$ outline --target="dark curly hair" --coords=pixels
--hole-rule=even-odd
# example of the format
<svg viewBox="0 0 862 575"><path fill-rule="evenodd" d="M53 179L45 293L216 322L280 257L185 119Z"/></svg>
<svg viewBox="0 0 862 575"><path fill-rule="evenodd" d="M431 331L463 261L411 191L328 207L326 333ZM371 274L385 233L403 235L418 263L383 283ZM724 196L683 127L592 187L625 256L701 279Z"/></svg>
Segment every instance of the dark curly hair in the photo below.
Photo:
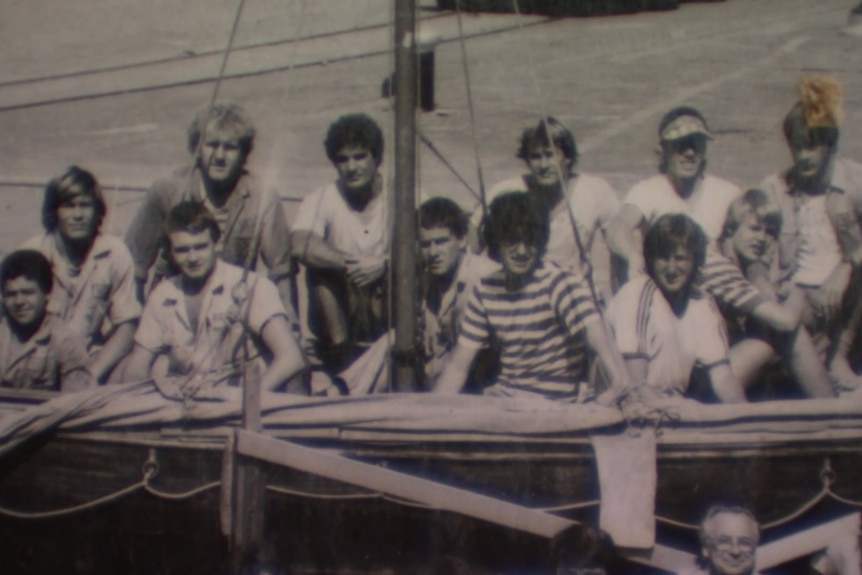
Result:
<svg viewBox="0 0 862 575"><path fill-rule="evenodd" d="M381 164L384 147L384 142L382 130L376 122L366 114L359 113L342 116L330 125L324 143L325 150L330 161L335 163L338 152L344 148L350 146L362 147L369 151L377 164Z"/></svg>
<svg viewBox="0 0 862 575"><path fill-rule="evenodd" d="M15 250L7 256L0 265L0 288L4 288L8 281L21 277L34 281L45 294L50 293L53 286L53 274L51 265L47 258L39 251L30 249Z"/></svg>
<svg viewBox="0 0 862 575"><path fill-rule="evenodd" d="M484 240L490 257L499 261L502 244L522 241L538 250L540 257L545 253L550 234L548 213L534 202L527 193L519 191L514 191L501 194L492 201L483 225Z"/></svg>

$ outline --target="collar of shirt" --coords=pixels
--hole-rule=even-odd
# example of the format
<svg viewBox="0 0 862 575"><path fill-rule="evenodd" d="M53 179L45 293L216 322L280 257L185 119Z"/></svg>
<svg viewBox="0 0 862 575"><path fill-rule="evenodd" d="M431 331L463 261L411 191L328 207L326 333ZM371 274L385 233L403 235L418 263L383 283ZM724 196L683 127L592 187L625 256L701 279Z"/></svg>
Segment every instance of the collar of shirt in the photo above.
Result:
<svg viewBox="0 0 862 575"><path fill-rule="evenodd" d="M206 327L206 319L212 306L213 299L224 294L231 286L227 286L226 264L217 258L213 270L202 289L204 298L201 304L197 329L194 333L196 340ZM187 308L184 304L186 296L181 289L182 276L177 276L168 280L170 289L162 301L162 306L173 308L177 318L190 333L192 333L191 324L187 314Z"/></svg>
<svg viewBox="0 0 862 575"><path fill-rule="evenodd" d="M54 273L55 283L68 294L71 305L78 301L83 291L82 289L74 289L73 283L79 287L85 285L100 263L107 260L111 254L111 249L105 237L99 231L95 236L90 249L80 269L77 274L65 273L71 266L70 259L66 252L65 246L59 234L56 230L46 235L43 244L47 249Z"/></svg>
<svg viewBox="0 0 862 575"><path fill-rule="evenodd" d="M4 313L0 313L0 358L2 358L2 370L0 376L7 373L32 354L39 348L47 347L50 343L55 320L52 316L46 315L37 331L26 342L22 342L12 355L11 345L14 338L17 342L17 338L12 331L9 320Z"/></svg>

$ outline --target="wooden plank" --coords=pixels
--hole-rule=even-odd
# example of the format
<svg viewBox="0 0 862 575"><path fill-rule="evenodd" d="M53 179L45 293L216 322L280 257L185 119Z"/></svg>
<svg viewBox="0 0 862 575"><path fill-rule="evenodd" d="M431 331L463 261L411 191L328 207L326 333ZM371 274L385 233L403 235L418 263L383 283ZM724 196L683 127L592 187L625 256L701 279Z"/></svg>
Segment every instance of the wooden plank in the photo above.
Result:
<svg viewBox="0 0 862 575"><path fill-rule="evenodd" d="M786 562L821 550L829 546L832 541L836 540L839 536L856 533L859 527L859 512L854 512L838 519L801 531L759 547L757 554L757 570L765 570Z"/></svg>
<svg viewBox="0 0 862 575"><path fill-rule="evenodd" d="M237 450L240 454L291 467L306 472L341 481L427 505L437 509L451 511L536 535L550 538L576 523L567 519L490 497L339 456L242 430L237 433Z"/></svg>
<svg viewBox="0 0 862 575"><path fill-rule="evenodd" d="M540 536L551 538L577 522L551 514L436 482L372 465L337 455L246 431L239 430L237 434L237 453L259 459L423 504L438 510L444 510L491 522L495 524ZM657 543L650 552L633 554L632 559L641 563L672 571L693 564L694 555Z"/></svg>

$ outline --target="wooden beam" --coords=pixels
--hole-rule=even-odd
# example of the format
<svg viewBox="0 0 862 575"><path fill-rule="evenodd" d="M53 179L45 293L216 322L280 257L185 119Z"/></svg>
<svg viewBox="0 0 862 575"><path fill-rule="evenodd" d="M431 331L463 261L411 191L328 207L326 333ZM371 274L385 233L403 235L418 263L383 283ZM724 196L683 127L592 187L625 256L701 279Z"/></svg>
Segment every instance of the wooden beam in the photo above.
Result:
<svg viewBox="0 0 862 575"><path fill-rule="evenodd" d="M237 453L324 477L427 505L435 510L445 510L536 535L551 538L577 522L542 511L528 508L498 499L344 457L333 453L305 447L290 442L243 430L237 430ZM650 552L644 553L632 553L630 560L674 572L682 567L694 564L694 555L657 543Z"/></svg>
<svg viewBox="0 0 862 575"><path fill-rule="evenodd" d="M827 547L842 535L853 534L858 531L860 518L857 511L837 519L790 535L759 547L757 553L757 570L764 570L797 558L814 553Z"/></svg>
<svg viewBox="0 0 862 575"><path fill-rule="evenodd" d="M243 430L237 430L237 451L241 454L365 488L429 506L435 509L450 511L544 537L551 538L576 523L568 519L425 479L291 443Z"/></svg>
<svg viewBox="0 0 862 575"><path fill-rule="evenodd" d="M641 551L631 551L623 549L620 552L623 557L629 561L641 564L660 568L664 570L676 573L694 571L696 566L697 555L671 547L656 544L651 550L645 553Z"/></svg>

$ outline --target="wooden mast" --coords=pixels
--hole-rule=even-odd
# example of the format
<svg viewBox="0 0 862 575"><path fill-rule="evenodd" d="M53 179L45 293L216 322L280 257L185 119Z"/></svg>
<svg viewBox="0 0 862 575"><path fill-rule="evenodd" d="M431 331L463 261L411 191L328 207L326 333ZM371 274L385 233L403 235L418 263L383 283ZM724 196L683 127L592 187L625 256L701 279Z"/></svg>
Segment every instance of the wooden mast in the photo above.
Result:
<svg viewBox="0 0 862 575"><path fill-rule="evenodd" d="M418 391L416 372L417 359L416 348L417 314L415 193L417 77L417 65L415 40L416 0L394 0L395 23L394 30L395 76L395 150L394 225L392 245L392 289L395 335L393 358L393 390L398 391Z"/></svg>

